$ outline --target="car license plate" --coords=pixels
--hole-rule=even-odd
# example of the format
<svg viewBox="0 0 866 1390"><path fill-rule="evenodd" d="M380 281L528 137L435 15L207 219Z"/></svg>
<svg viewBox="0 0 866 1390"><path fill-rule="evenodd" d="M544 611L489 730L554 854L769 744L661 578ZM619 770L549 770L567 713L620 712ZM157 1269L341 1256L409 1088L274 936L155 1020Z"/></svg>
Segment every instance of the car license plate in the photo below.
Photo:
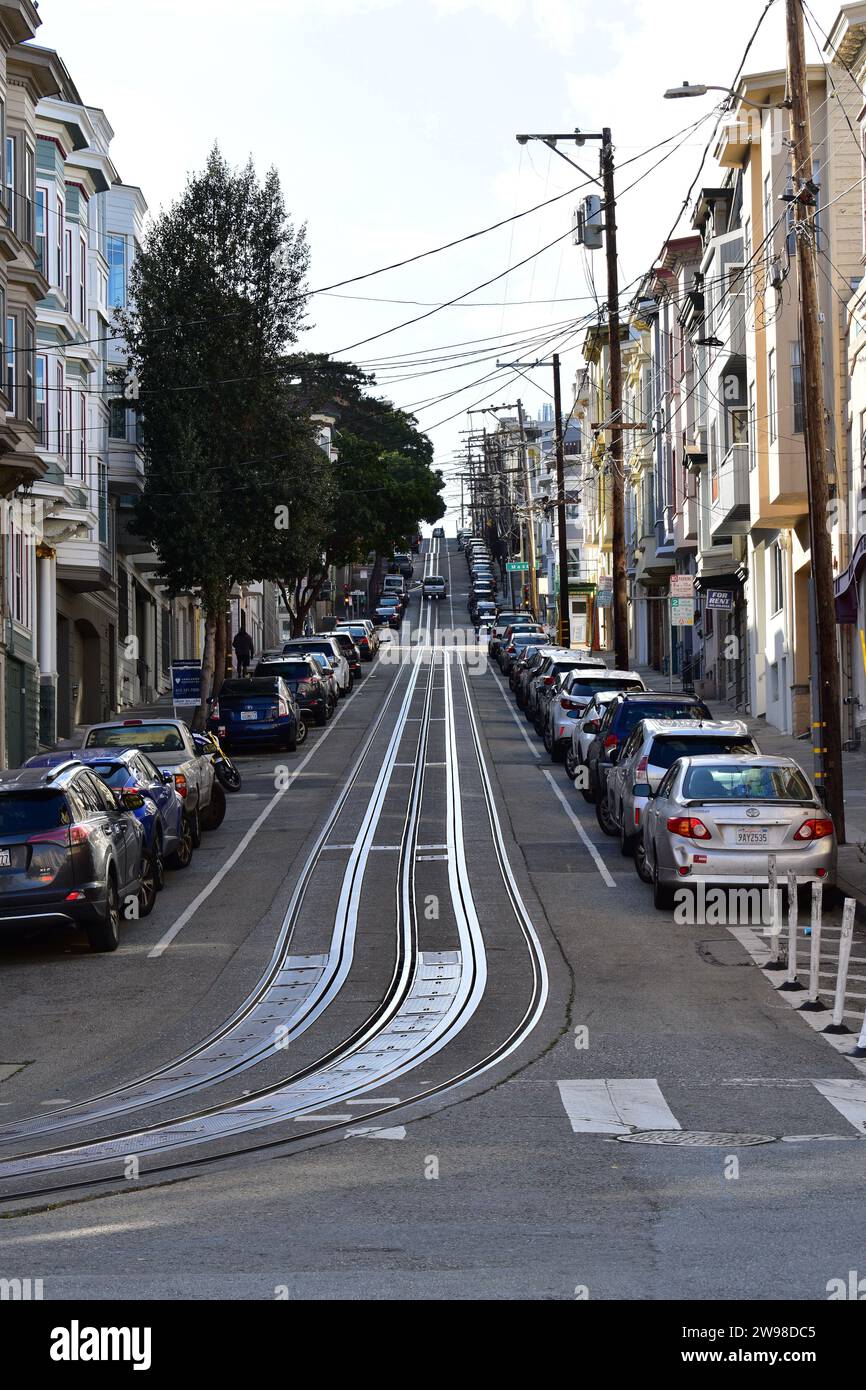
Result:
<svg viewBox="0 0 866 1390"><path fill-rule="evenodd" d="M11 867L11 854L9 848L0 848L0 868Z"/></svg>
<svg viewBox="0 0 866 1390"><path fill-rule="evenodd" d="M736 845L759 847L769 844L769 833L767 829L757 829L737 828L736 835Z"/></svg>
<svg viewBox="0 0 866 1390"><path fill-rule="evenodd" d="M257 711L244 710L240 712L240 717L242 721L255 720L257 717Z"/></svg>

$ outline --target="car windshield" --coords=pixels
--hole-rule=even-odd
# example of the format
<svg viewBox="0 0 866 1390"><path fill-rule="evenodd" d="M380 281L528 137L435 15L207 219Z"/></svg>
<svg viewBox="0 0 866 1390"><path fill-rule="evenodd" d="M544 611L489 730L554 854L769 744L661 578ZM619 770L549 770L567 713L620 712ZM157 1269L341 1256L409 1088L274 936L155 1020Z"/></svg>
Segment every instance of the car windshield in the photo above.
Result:
<svg viewBox="0 0 866 1390"><path fill-rule="evenodd" d="M742 765L735 767L721 763L688 768L682 793L685 799L717 801L776 801L813 802L812 793L802 772L795 766Z"/></svg>
<svg viewBox="0 0 866 1390"><path fill-rule="evenodd" d="M625 703L619 713L620 734L630 732L641 720L650 718L671 719L693 718L698 720L711 717L706 707L698 703L673 700Z"/></svg>
<svg viewBox="0 0 866 1390"><path fill-rule="evenodd" d="M519 647L524 646L533 646L544 645L548 639L542 634L534 633L526 633L516 632L513 638L514 644Z"/></svg>
<svg viewBox="0 0 866 1390"><path fill-rule="evenodd" d="M669 769L678 758L689 756L710 756L714 754L744 755L758 752L751 737L741 736L723 736L699 735L694 737L686 736L659 736L655 738L648 755L649 763L655 767Z"/></svg>
<svg viewBox="0 0 866 1390"><path fill-rule="evenodd" d="M294 650L308 652L311 654L321 654L329 657L333 657L333 649L330 642L312 640L297 644L297 648L290 647L286 649L284 654L288 655Z"/></svg>
<svg viewBox="0 0 866 1390"><path fill-rule="evenodd" d="M285 661L273 662L269 661L265 664L261 663L256 668L255 676L263 676L271 674L290 680L298 680L309 678L311 674L310 667L306 661Z"/></svg>
<svg viewBox="0 0 866 1390"><path fill-rule="evenodd" d="M110 787L115 789L125 787L132 779L131 771L124 763L110 762L88 762L88 767L104 782Z"/></svg>
<svg viewBox="0 0 866 1390"><path fill-rule="evenodd" d="M64 795L56 791L46 793L38 791L28 792L17 791L0 793L0 835L12 835L31 834L72 824L73 819Z"/></svg>
<svg viewBox="0 0 866 1390"><path fill-rule="evenodd" d="M277 692L277 674L263 673L251 679L229 680L224 681L220 689L219 699L244 698L270 696L275 696Z"/></svg>
<svg viewBox="0 0 866 1390"><path fill-rule="evenodd" d="M639 681L623 683L621 679L588 677L586 678L574 678L568 686L568 694L586 694L589 698L599 692L608 691L639 691L643 687Z"/></svg>
<svg viewBox="0 0 866 1390"><path fill-rule="evenodd" d="M109 748L141 748L151 752L184 752L184 743L180 732L175 726L167 724L131 724L133 725L101 726L89 732L84 747Z"/></svg>

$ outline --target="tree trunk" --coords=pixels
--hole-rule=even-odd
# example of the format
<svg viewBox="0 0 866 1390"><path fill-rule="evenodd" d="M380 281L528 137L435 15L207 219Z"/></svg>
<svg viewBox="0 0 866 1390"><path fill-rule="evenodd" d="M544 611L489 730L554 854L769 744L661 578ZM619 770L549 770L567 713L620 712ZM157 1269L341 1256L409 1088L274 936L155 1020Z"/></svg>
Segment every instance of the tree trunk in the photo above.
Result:
<svg viewBox="0 0 866 1390"><path fill-rule="evenodd" d="M226 673L226 660L228 648L227 614L225 605L221 603L217 612L216 619L214 653L214 672L212 693L217 698Z"/></svg>
<svg viewBox="0 0 866 1390"><path fill-rule="evenodd" d="M211 599L205 603L205 637L202 664L200 694L200 703L195 713L192 727L199 732L204 729L207 715L208 701L213 685L215 662L216 630L219 606Z"/></svg>

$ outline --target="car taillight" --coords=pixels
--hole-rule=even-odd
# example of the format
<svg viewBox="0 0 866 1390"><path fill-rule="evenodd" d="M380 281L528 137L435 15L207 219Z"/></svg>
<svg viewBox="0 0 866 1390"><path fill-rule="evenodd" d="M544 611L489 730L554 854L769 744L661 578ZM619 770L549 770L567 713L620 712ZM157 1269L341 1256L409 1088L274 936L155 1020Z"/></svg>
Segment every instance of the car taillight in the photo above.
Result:
<svg viewBox="0 0 866 1390"><path fill-rule="evenodd" d="M827 837L833 834L834 828L832 820L828 818L809 819L798 830L792 838L797 841L808 841Z"/></svg>
<svg viewBox="0 0 866 1390"><path fill-rule="evenodd" d="M577 710L579 707L577 702L569 697L563 696L560 700L561 707L566 710Z"/></svg>
<svg viewBox="0 0 866 1390"><path fill-rule="evenodd" d="M614 734L608 734L604 741L604 749L607 751L614 749L618 746L619 740L618 736Z"/></svg>
<svg viewBox="0 0 866 1390"><path fill-rule="evenodd" d="M640 782L648 784L648 778L647 774L648 764L648 757L644 756L639 762L635 771L635 782Z"/></svg>
<svg viewBox="0 0 866 1390"><path fill-rule="evenodd" d="M88 838L88 831L85 825L75 824L67 827L60 827L42 832L36 833L28 837L28 844L50 843L60 845L66 848L86 842Z"/></svg>
<svg viewBox="0 0 866 1390"><path fill-rule="evenodd" d="M186 798L188 793L188 788L187 779L185 775L181 773L175 773L174 780L176 789L181 798Z"/></svg>
<svg viewBox="0 0 866 1390"><path fill-rule="evenodd" d="M711 838L710 832L699 818L688 816L683 817L672 817L667 820L667 829L672 833L687 838L699 840L705 840Z"/></svg>
<svg viewBox="0 0 866 1390"><path fill-rule="evenodd" d="M359 644L361 648L369 648L369 640L366 636L360 639Z"/></svg>
<svg viewBox="0 0 866 1390"><path fill-rule="evenodd" d="M546 686L551 686L555 684L556 677L549 675L543 678L543 684Z"/></svg>

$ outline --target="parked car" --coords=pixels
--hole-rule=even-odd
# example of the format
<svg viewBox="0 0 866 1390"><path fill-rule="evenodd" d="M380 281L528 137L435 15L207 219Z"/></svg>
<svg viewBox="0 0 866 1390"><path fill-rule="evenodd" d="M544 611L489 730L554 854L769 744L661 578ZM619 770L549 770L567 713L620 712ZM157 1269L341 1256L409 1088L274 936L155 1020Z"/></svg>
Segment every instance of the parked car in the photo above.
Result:
<svg viewBox="0 0 866 1390"><path fill-rule="evenodd" d="M411 580L414 573L414 565L411 554L407 552L395 553L389 565L389 572L400 574L405 580Z"/></svg>
<svg viewBox="0 0 866 1390"><path fill-rule="evenodd" d="M128 719L92 725L84 729L80 746L83 750L134 748L141 750L160 771L172 780L184 803L184 814L188 818L194 848L200 846L202 830L206 828L206 812L217 795L215 769L209 756L195 747L189 727L184 721L177 719Z"/></svg>
<svg viewBox="0 0 866 1390"><path fill-rule="evenodd" d="M445 533L444 528L440 527L434 527L432 534L433 539L445 540Z"/></svg>
<svg viewBox="0 0 866 1390"><path fill-rule="evenodd" d="M477 602L474 615L474 625L480 629L484 627L487 631L491 631L496 620L496 605L491 601L482 601Z"/></svg>
<svg viewBox="0 0 866 1390"><path fill-rule="evenodd" d="M371 662L379 646L379 639L372 624L363 624L359 622L339 622L334 629L335 635L343 632L348 634L356 645L361 662Z"/></svg>
<svg viewBox="0 0 866 1390"><path fill-rule="evenodd" d="M188 868L193 856L194 848L188 820L184 815L184 803L171 780L167 782L160 771L145 753L137 749L95 750L75 752L73 760L86 767L108 787L119 804L136 816L142 826L144 841L140 896L139 916L147 916L151 912L157 893L164 887L164 866L179 869ZM24 767L55 768L70 762L70 753L61 751L37 755L26 761Z"/></svg>
<svg viewBox="0 0 866 1390"><path fill-rule="evenodd" d="M353 681L362 677L364 673L362 667L360 651L350 631L334 627L328 635L338 643L349 668Z"/></svg>
<svg viewBox="0 0 866 1390"><path fill-rule="evenodd" d="M488 649L488 654L492 657L497 657L499 652L502 641L509 626L514 627L533 625L531 614L514 610L502 609L497 616L497 621L491 633Z"/></svg>
<svg viewBox="0 0 866 1390"><path fill-rule="evenodd" d="M596 671L606 673L607 669L603 658L568 649L557 649L544 662L528 683L525 701L526 716L534 725L539 735L543 735L550 699L560 689L565 678L575 671L586 672Z"/></svg>
<svg viewBox="0 0 866 1390"><path fill-rule="evenodd" d="M836 898L837 845L834 825L801 767L790 758L743 756L681 758L669 769L643 814L646 857L656 908L670 907L674 889L682 885L747 886L766 887L769 881L769 854L775 854L777 880L782 886L792 871L802 885L821 881L827 904Z"/></svg>
<svg viewBox="0 0 866 1390"><path fill-rule="evenodd" d="M576 710L570 745L566 747L565 765L567 775L573 779L577 779L580 773L586 769L586 760L589 748L598 732L607 707L621 691L617 690L600 690L591 697L588 704ZM581 788L584 798L588 801L592 800L590 790ZM582 695L574 702L582 701ZM562 696L563 704L566 697Z"/></svg>
<svg viewBox="0 0 866 1390"><path fill-rule="evenodd" d="M275 742L288 752L293 752L306 739L306 724L290 689L280 676L266 669L265 674L239 679L225 680L213 705L207 723L208 729L222 738L231 751L265 742Z"/></svg>
<svg viewBox="0 0 866 1390"><path fill-rule="evenodd" d="M431 575L424 578L422 582L422 597L431 600L441 600L447 597L447 588L445 578L435 575Z"/></svg>
<svg viewBox="0 0 866 1390"><path fill-rule="evenodd" d="M682 718L713 719L710 710L698 696L657 692L621 693L608 705L599 730L588 750L586 765L588 770L590 799L595 802L603 795L604 785L609 770L617 761L623 745L637 723L646 718Z"/></svg>
<svg viewBox="0 0 866 1390"><path fill-rule="evenodd" d="M297 653L319 653L325 656L335 673L339 697L343 697L351 691L353 684L353 677L348 663L342 651L339 643L333 635L318 635L310 637L293 638L283 644L283 655L293 655Z"/></svg>
<svg viewBox="0 0 866 1390"><path fill-rule="evenodd" d="M140 902L142 869L146 854L144 831L136 816L119 803L93 771L72 758L53 768L25 768L0 772L0 926L84 927L92 950L102 952L114 951L119 943L120 923L130 899Z"/></svg>
<svg viewBox="0 0 866 1390"><path fill-rule="evenodd" d="M516 702L519 709L525 709L529 683L535 675L539 674L551 656L557 654L562 654L566 649L548 643L536 647L527 657L526 661L522 663L519 675L515 676L513 686Z"/></svg>
<svg viewBox="0 0 866 1390"><path fill-rule="evenodd" d="M337 697L331 694L325 673L313 654L285 657L280 653L265 653L255 668L254 678L280 677L290 691L303 719L323 727L331 716Z"/></svg>
<svg viewBox="0 0 866 1390"><path fill-rule="evenodd" d="M612 694L627 691L639 692L646 688L638 672L595 669L594 663L591 668L580 665L566 670L551 691L546 707L543 731L544 744L553 762L568 760L569 751L574 737L576 724L581 721L585 710L598 694L605 692ZM573 778L576 774L576 769L569 773Z"/></svg>
<svg viewBox="0 0 866 1390"><path fill-rule="evenodd" d="M546 633L536 627L532 630L517 629L508 638L508 643L500 648L499 663L504 674L510 677L515 663L528 649L549 644L549 639Z"/></svg>
<svg viewBox="0 0 866 1390"><path fill-rule="evenodd" d="M402 621L402 610L397 600L381 600L374 611L374 617L379 626L387 626L393 629L399 629Z"/></svg>
<svg viewBox="0 0 866 1390"><path fill-rule="evenodd" d="M622 854L633 857L640 877L645 873L644 851L641 832L645 807L667 771L677 759L684 756L761 754L744 721L646 720L640 722L626 740L619 759L608 775L604 796L596 804L597 819L605 834L619 836Z"/></svg>

